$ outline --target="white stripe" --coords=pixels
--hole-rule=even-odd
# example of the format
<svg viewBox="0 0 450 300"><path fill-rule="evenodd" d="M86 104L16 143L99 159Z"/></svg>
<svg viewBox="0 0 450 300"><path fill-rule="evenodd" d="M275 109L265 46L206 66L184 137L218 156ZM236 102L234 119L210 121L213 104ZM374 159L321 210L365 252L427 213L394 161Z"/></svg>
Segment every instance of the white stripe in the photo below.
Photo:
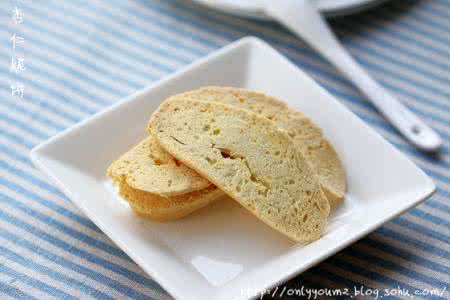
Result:
<svg viewBox="0 0 450 300"><path fill-rule="evenodd" d="M102 88L96 83L91 82L93 77L98 81L104 83L103 80L98 80L99 79L107 76L101 76L93 74L86 74L86 72L82 72L84 76L82 77L77 77L71 74L59 67L60 63L62 65L66 63L67 59L58 55L53 55L44 60L33 56L38 53L45 57L48 56L48 51L41 51L31 44L27 46L27 54L25 58L28 68L37 68L44 71L45 73L49 73L57 79L59 80L64 79L74 85L74 88L65 85L65 89L71 89L75 92L82 90L85 92L93 94L93 96L107 100L116 98L116 94L109 89ZM121 90L130 92L132 88L125 85L121 86ZM105 83L109 88L113 86L117 88L117 86L114 86L113 81ZM31 70L25 70L24 72L35 73Z"/></svg>
<svg viewBox="0 0 450 300"><path fill-rule="evenodd" d="M158 15L150 11L151 15L147 18L143 19L137 16L133 16L132 18L124 16L124 9L121 8L108 2L89 1L89 5L96 8L98 13L100 14L104 11L113 15L115 19L119 19L123 21L127 20L133 23L137 27L150 32L156 32L168 38L175 43L182 47L174 48L183 53L186 53L186 56L192 59L198 56L197 55L193 56L191 52L183 48L185 46L198 48L197 51L206 53L212 51L211 47L195 41L189 36L177 33L173 31L174 27L170 22L166 20L160 15ZM127 31L134 31L134 27L126 26L126 27ZM127 7L133 3L125 3ZM86 1L82 1L79 3L86 3ZM172 45L167 47L173 48ZM125 26L125 25L120 24L121 26Z"/></svg>
<svg viewBox="0 0 450 300"><path fill-rule="evenodd" d="M72 279L77 280L82 283L92 288L102 292L112 297L116 297L120 296L117 291L110 290L106 291L100 284L100 283L84 275L67 268L61 266L52 261L43 258L32 251L25 248L20 248L14 245L16 248L10 250L19 254L27 260L31 260L35 263L43 266L60 273ZM88 297L87 294L81 293L76 288L69 288L76 291L71 293L78 297L82 299ZM2 240L6 245L9 241L0 236L0 240ZM24 271L24 273L28 275L28 272ZM39 278L42 276L38 276L35 278ZM37 274L43 274L42 272Z"/></svg>
<svg viewBox="0 0 450 300"><path fill-rule="evenodd" d="M28 132L18 128L12 126L2 119L0 119L0 128L6 129L6 131L14 134L18 136L22 136L23 135L25 139L29 141L32 145L37 145L41 140L40 138L36 137Z"/></svg>
<svg viewBox="0 0 450 300"><path fill-rule="evenodd" d="M426 288L431 289L437 287L428 284L422 281L417 280L405 275L401 272L392 270L381 266L372 261L368 265L366 260L362 260L358 258L351 256L347 255L347 252L343 251L339 256L340 258L345 260L349 259L353 263L359 266L363 266L363 268L370 272L373 272L380 275L407 285L414 287L419 286L422 288ZM402 266L410 270L413 264L409 263L402 262ZM361 275L372 281L376 279L365 275ZM391 288L398 288L395 283ZM386 259L386 255L381 258ZM372 252L371 254L374 254L371 250L369 253ZM381 282L382 278L381 280L376 280ZM410 291L412 293L414 292Z"/></svg>
<svg viewBox="0 0 450 300"><path fill-rule="evenodd" d="M401 226L392 222L391 222L384 226L386 226L390 229L398 232L402 232L402 234L408 236L410 235L418 239L427 244L433 245L435 247L442 249L448 249L449 245L449 244L436 238L431 236L426 233L414 230L407 227Z"/></svg>
<svg viewBox="0 0 450 300"><path fill-rule="evenodd" d="M356 107L353 103L348 103L352 110L356 110L365 113L366 115L370 115L371 117L380 120L378 121L382 121L382 119L376 114L364 111L365 110L360 111L360 108ZM403 139L399 139L397 136L390 134L389 133L383 130L383 135L387 135L390 139L394 139L395 141L404 145L407 145L404 141ZM448 162L450 162L450 157L449 159L446 155L445 158L443 155L443 159ZM434 170L439 172L439 169L435 169L434 165L429 167ZM27 133L27 131L14 128L20 132L21 130L23 133ZM444 168L441 172L446 172L448 168ZM443 175L448 177L449 173L443 173ZM445 127L444 129L449 129ZM420 159L419 162L420 164Z"/></svg>
<svg viewBox="0 0 450 300"><path fill-rule="evenodd" d="M65 35L68 40L76 39L77 35L76 33L68 32L61 26L56 26L48 21L38 18L34 18L31 14L28 18L46 29L50 33L45 33L42 31L33 30L25 26L21 30L25 33L33 36L37 39L43 41L50 47L60 48L74 57L82 58L86 63L86 65L94 65L104 70L104 74L99 73L93 69L85 66L80 66L76 69L81 72L90 72L99 76L113 72L117 72L114 74L122 74L124 78L129 78L134 80L143 84L145 82L133 72L123 68L119 69L114 65L105 60L104 57L114 55L114 60L129 62L126 58L115 53L110 53L111 50L99 45L95 45L93 46L105 55L102 55L93 57L85 49L77 46L73 43L66 43L59 38L50 34L57 33ZM66 59L66 63L71 66L76 66L79 64L71 58L63 55L62 57ZM29 41L28 44L45 51L40 44L35 44ZM56 48L54 51L55 55L61 55Z"/></svg>
<svg viewBox="0 0 450 300"><path fill-rule="evenodd" d="M0 282L4 283L4 284L21 291L30 296L32 296L38 299L47 299L49 296L45 293L38 289L25 284L19 279L14 278L1 272L0 273ZM17 300L17 298L8 296L0 291L1 299L12 299ZM1 258L1 262L5 259Z"/></svg>
<svg viewBox="0 0 450 300"><path fill-rule="evenodd" d="M197 27L191 24L178 20L176 16L161 13L153 10L145 5L138 2L123 2L121 3L117 3L118 7L129 7L133 8L143 14L147 16L147 21L150 22L155 19L156 19L160 22L164 23L167 28L182 30L189 32L193 32L197 33L198 29ZM206 38L215 43L222 45L230 41L230 40L219 35L213 35L207 34ZM198 43L189 36L178 36L184 38L183 43ZM105 8L107 4L107 6L111 7L117 5L114 2L114 5L105 2ZM213 23L209 23L211 28L215 27L219 24ZM152 5L158 5L158 4L152 1ZM171 33L175 35L175 34L180 35L177 33ZM163 4L164 8L167 5ZM204 38L206 36L201 36ZM207 47L206 45L203 47ZM141 18L138 19L142 20Z"/></svg>
<svg viewBox="0 0 450 300"><path fill-rule="evenodd" d="M21 196L19 195L11 195L11 197L17 199L21 199ZM19 181L19 179L18 178L14 178L15 181ZM14 177L16 176L12 175L10 176L14 176ZM408 214L407 216L409 216ZM69 224L68 226L70 226Z"/></svg>
<svg viewBox="0 0 450 300"><path fill-rule="evenodd" d="M448 49L447 45L441 43L437 40L432 39L428 36L423 35L406 26L393 22L391 22L389 28L394 32L400 36L406 38L411 39L411 44L414 44L414 41L420 41L422 44L416 43L417 47L427 47L445 52L441 54L436 53L436 55L445 58L445 53L449 54L450 54L450 50ZM366 20L370 21L363 25L363 27L368 26L374 26L382 29L385 25L385 21L378 19L375 16L368 14ZM396 37L391 33L381 29L378 31L379 37L384 37L388 38L393 41ZM361 26L362 24L351 21L349 21L350 24Z"/></svg>
<svg viewBox="0 0 450 300"><path fill-rule="evenodd" d="M424 162L420 159L413 157L414 160L419 164L432 170L442 174L443 176L450 177L450 173L448 172L448 168L438 166ZM384 136L385 136L392 140L405 146L409 145L401 138L400 138L396 135L394 135L382 129L381 129ZM382 121L381 117L379 115L362 110L351 103L349 103L350 108L355 111L364 113L375 119ZM450 163L450 157L447 155L442 155L442 160L447 162ZM39 174L35 174L38 178L40 174L40 173ZM446 182L445 185L449 185ZM21 129L17 130L21 131ZM22 131L25 132L27 131Z"/></svg>
<svg viewBox="0 0 450 300"><path fill-rule="evenodd" d="M423 204L419 206L420 210L421 210L426 213L430 214L434 216L442 219L445 220L450 223L448 219L449 219L449 214L446 212L436 208L429 206L425 204ZM437 202L439 197L435 196L434 198L433 196L433 200ZM449 229L448 225L441 225L446 228L444 229L447 230ZM442 204L446 204L444 201ZM434 227L436 225L434 225L430 227Z"/></svg>
<svg viewBox="0 0 450 300"><path fill-rule="evenodd" d="M416 259L405 259L399 256L370 245L363 241L355 243L352 248L356 249L360 252L367 253L371 255L375 256L379 259L385 260L392 264L401 266L405 268L427 276L429 277L438 279L442 281L450 280L450 276L441 272L438 272L431 267L426 267L416 263ZM445 267L446 261L435 257L431 260ZM422 253L413 253L420 257L425 259L430 260L427 252ZM411 252L404 249L401 249L405 253L405 257ZM388 272L392 273L394 271L390 270ZM408 279L406 281L408 284Z"/></svg>
<svg viewBox="0 0 450 300"><path fill-rule="evenodd" d="M71 262L88 269L94 272L99 273L108 278L116 281L130 288L141 291L145 291L145 294L153 290L144 286L123 276L104 268L100 265L89 262L89 261L74 255L55 246L33 235L22 229L8 223L0 218L0 225L16 235L21 237L30 243L43 249L48 252L61 257ZM141 275L146 276L140 268L135 263L129 270ZM96 286L103 286L103 285L109 289L113 290L111 287L96 280ZM67 272L67 270L74 271L68 267L61 265L61 271ZM40 256L43 261L52 262L49 258ZM75 247L81 248L79 244L75 243L70 243ZM90 254L99 255L99 253L91 250ZM13 245L19 249L24 249L20 245ZM91 278L91 277L80 274L81 277ZM34 254L35 256L39 256L38 254ZM104 258L102 254L100 257ZM16 214L15 217L19 217Z"/></svg>
<svg viewBox="0 0 450 300"><path fill-rule="evenodd" d="M67 216L56 212L56 211L37 201L5 187L2 187L2 194L14 199L28 207L47 215L53 215L56 219L56 215L59 221L70 228L74 225L72 224L76 222ZM58 199L54 196L47 197L41 196L41 197L57 206L62 207L68 212L81 218L86 218L72 203L64 200ZM111 244L110 239L103 234L99 234L99 232L90 228L77 223L73 230L81 230L81 232L105 243ZM31 186L31 189L29 183L23 183L18 181L14 183L34 194L39 194L36 190L35 186ZM10 175L8 179L15 179L18 177Z"/></svg>
<svg viewBox="0 0 450 300"><path fill-rule="evenodd" d="M70 60L67 60L67 57L56 54L49 55L48 49L41 50L32 43L27 43L27 53L24 55L25 59L26 70L20 73L34 73L32 69L34 68L38 68L38 70L46 73L50 73L50 76L54 76L56 80L64 79L76 87L71 88L65 84L65 88L75 89L75 92L81 90L87 93L91 93L96 97L102 97L106 99L113 98L117 95L110 90L112 86L117 87L117 82L114 86L114 81L110 80L109 82L101 79L105 74L101 75L97 73L93 74L80 69L77 64L71 64ZM124 83L121 87L121 91L130 91L133 89ZM71 69L82 74L84 76L78 77L71 74ZM1 51L5 56L12 56L9 52ZM105 85L109 88L102 88L97 82ZM61 66L68 66L68 70L66 72ZM0 33L0 38L4 38L4 32ZM43 58L38 58L39 53ZM43 74L39 76L47 76L49 75Z"/></svg>
<svg viewBox="0 0 450 300"><path fill-rule="evenodd" d="M150 36L145 36L135 32L125 31L121 29L121 24L112 21L102 17L100 14L96 14L82 8L82 6L72 6L70 2L55 2L56 5L60 7L62 11L72 11L79 15L84 17L89 20L91 19L98 20L100 24L113 28L118 32L113 35L97 26L96 29L101 36L109 36L107 35L115 36L121 33L127 36L128 35L144 42L156 50L157 49L166 52L174 52L188 60L193 58L186 57L186 54L181 53L176 49L170 48L160 40L156 40ZM142 47L138 44L127 40L121 39L120 41L116 38L111 40L115 46L129 53L130 56L136 55L145 56L154 61L174 69L175 69L185 64L183 63L175 62L174 59L169 56L163 55L146 47ZM65 22L76 24L76 26L82 28L84 23L81 19L65 15L69 18Z"/></svg>
<svg viewBox="0 0 450 300"><path fill-rule="evenodd" d="M54 288L61 290L61 291L70 295L74 297L85 299L90 299L93 297L89 297L78 289L57 281L43 273L38 272L30 268L27 268L18 263L17 263L12 260L6 259L6 266L13 269L17 272L24 274L32 278L40 281ZM45 293L46 297L42 299L48 299L49 295ZM56 299L58 297L52 297ZM1 236L0 240L2 240ZM27 291L28 290L22 290Z"/></svg>
<svg viewBox="0 0 450 300"><path fill-rule="evenodd" d="M287 49L284 47L289 53L291 53L297 56L300 53L296 51L295 52L290 49ZM265 35L269 31L265 29L260 26L258 29L262 29L258 31L262 31ZM447 104L446 98L442 96L438 96L442 98L441 104ZM381 78L386 76L383 72L379 71L378 71L374 73L378 73ZM404 81L403 83L402 81L401 85L403 85L403 89L409 90L411 86L410 85L405 87ZM302 60L306 59L307 60L311 60L311 58L309 57L304 57L304 54L302 59L301 57ZM394 84L397 80L393 77L390 77L391 81L394 81ZM423 97L429 97L429 94L423 93L422 94ZM236 23L244 23L240 20L236 20L235 24ZM417 100L413 99L413 101L420 102L420 100ZM399 83L397 83L395 87L399 87ZM320 67L323 71L323 66L319 66ZM224 29L228 30L230 29L226 28ZM375 62L379 64L379 61ZM245 25L249 25L247 24L245 23ZM314 58L312 58L312 59L316 59ZM404 76L404 74L401 75ZM249 27L251 26L246 26Z"/></svg>
<svg viewBox="0 0 450 300"><path fill-rule="evenodd" d="M398 239L393 238L383 235L376 231L371 234L370 238L382 244L386 244L400 249L401 251L415 255L422 258L427 259L433 262L441 264L448 267L450 262L450 260L440 256L433 253L429 250L425 250L416 247L410 244L406 244ZM417 238L413 233L411 236Z"/></svg>
<svg viewBox="0 0 450 300"><path fill-rule="evenodd" d="M420 73L415 72L415 74L416 74L420 75L423 79L427 79L427 78L426 76L422 76L422 74ZM406 70L410 71L408 70L410 69L406 69L402 67L401 69ZM264 28L264 33L266 33L266 29L265 31L266 28ZM239 22L240 22L240 20L236 21ZM391 53L388 54L391 55ZM362 52L364 51L359 51ZM380 59L379 57L378 59ZM433 69L435 69L434 67Z"/></svg>
<svg viewBox="0 0 450 300"><path fill-rule="evenodd" d="M245 31L249 29L253 30L255 32L261 32L279 41L285 39L295 43L296 38L283 32L276 30L271 29L269 26L262 26L253 22L249 21L239 18L230 17L225 15L219 14L213 11L210 11L210 14L216 18L228 23L235 24L240 24ZM180 9L176 12L192 20L196 17L190 12L184 9ZM227 28L221 25L223 24L212 23L206 20L202 20L202 22L208 22L213 27L218 27L222 28L226 30ZM346 22L348 23L351 22L357 28L367 26L364 24L356 23L347 18ZM157 4L152 2L152 4L155 4L162 8L166 8L167 4L163 3L159 0ZM405 46L411 46L403 44L397 45L400 49ZM381 34L385 35L388 33L379 32L379 39ZM183 7L183 5L176 3L175 6ZM384 28L379 23L379 28ZM145 6L139 8L145 8ZM393 27L395 24L392 24Z"/></svg>
<svg viewBox="0 0 450 300"><path fill-rule="evenodd" d="M50 104L56 108L59 112L72 116L77 119L82 120L88 116L91 116L87 113L81 112L77 108L73 108L63 102L64 101L57 100L52 96L47 93L40 90L41 89L31 87L29 86L25 86L25 91L23 99L16 97L11 97L10 91L5 91L2 89L0 89L0 95L3 97L9 97L12 101L16 100L16 101L20 100L26 103L36 103L35 99L37 98L45 104L46 103ZM0 81L4 78L0 73Z"/></svg>
<svg viewBox="0 0 450 300"><path fill-rule="evenodd" d="M0 98L1 96L3 101L0 101L0 105L4 108L7 108L14 111L14 117L19 114L22 114L22 112L16 112L16 110L12 108L14 104L17 107L22 110L28 111L30 113L35 113L41 115L55 123L57 125L63 128L66 128L74 124L72 122L67 120L60 115L53 112L47 109L38 103L31 101L24 101L15 99L9 95L5 95L0 93Z"/></svg>
<svg viewBox="0 0 450 300"><path fill-rule="evenodd" d="M95 11L88 9L82 5L76 5L72 2L58 2L55 4L63 6L65 10L71 11L80 17L75 18L73 19L79 22L84 22L81 18L90 20L94 20L107 27L112 28L119 34L132 37L135 40L145 45L148 45L164 52L176 53L179 58L190 61L197 57L190 52L179 48L176 48L168 43L156 37L155 38L148 34L144 34L135 29L143 26L135 26L140 24L139 23L134 26L128 26L117 20L119 19L122 21L135 21L134 17L125 19L119 17L124 14L119 13L114 15L114 20L109 16L103 16L102 11ZM161 56L157 54L159 56L158 61L168 65L173 65L173 58L171 60L170 56ZM167 35L171 36L169 32L161 32L155 27L146 28L146 30L152 29L152 34ZM143 48L139 45L135 44L131 41L131 45L139 48L138 54L149 50L147 47ZM172 66L177 68L177 64Z"/></svg>
<svg viewBox="0 0 450 300"><path fill-rule="evenodd" d="M372 279L368 279L361 275L354 272L348 271L327 261L325 261L320 264L321 269L328 273L336 274L344 278L352 281L356 283L357 288L361 286L369 287L373 289L383 290L387 286ZM352 295L354 291L354 286L345 286L349 288Z"/></svg>
<svg viewBox="0 0 450 300"><path fill-rule="evenodd" d="M435 23L439 23L444 29L436 28L435 26L430 25L426 25L432 30L440 30L443 35L447 35L449 33L445 29L450 29L450 19L448 18L450 15L445 13L448 12L448 6L442 6L442 4L437 1L428 1L424 7L432 10L421 9L421 6L413 11L415 13L409 19L415 20L416 16L420 16L421 18L433 20ZM397 2L392 2L394 6L399 6ZM444 15L437 14L432 11L438 11ZM443 38L447 38L447 36L440 36Z"/></svg>
<svg viewBox="0 0 450 300"><path fill-rule="evenodd" d="M21 114L16 114L18 113L13 114L11 113L11 109L2 105L1 107L0 105L0 113L2 113L12 119L16 120L29 126L37 131L41 132L44 135L51 136L58 132L58 130L56 129L50 128L38 122L34 119L29 116L28 116Z"/></svg>
<svg viewBox="0 0 450 300"><path fill-rule="evenodd" d="M450 44L450 39L448 36L448 31L450 28L450 22L438 15L424 9L415 9L409 14L404 14L404 16L398 23L403 26L409 26L413 28L417 28L425 33L429 33L432 35L438 36L440 39L448 41ZM396 18L399 15L390 11L385 11L386 15ZM428 19L442 27L432 25L424 21L424 19ZM392 2L396 7L397 2L393 1Z"/></svg>
<svg viewBox="0 0 450 300"><path fill-rule="evenodd" d="M406 214L402 217L409 221L413 223L422 225L435 231L445 236L449 236L448 235L449 226L445 224L437 224L433 222L427 218L419 217L412 214ZM432 214L430 215L434 215L439 214L439 210L425 205L419 205L421 211L423 211L425 207L428 211L425 212ZM442 213L444 215L443 219L448 222L449 216L448 214ZM450 240L450 235L449 238Z"/></svg>
<svg viewBox="0 0 450 300"><path fill-rule="evenodd" d="M7 230L42 248L51 253L59 255L69 260L74 263L81 265L94 271L102 274L123 284L133 287L142 288L146 290L150 289L141 284L126 277L118 273L112 271L102 266L101 264L93 263L86 259L66 251L39 237L33 235L22 229L3 220L0 220L0 224L2 224L2 228L11 228ZM106 253L98 249L93 248L84 243L69 237L62 233L54 230L46 233L69 244L74 248L80 249L116 265L135 273L146 277L142 270L133 262L128 262ZM29 216L15 209L7 212L17 218L28 223L31 221ZM33 218L32 225L42 230L50 227Z"/></svg>
<svg viewBox="0 0 450 300"><path fill-rule="evenodd" d="M84 42L94 47L109 55L114 55L114 58L132 65L140 71L146 73L158 74L158 76L163 76L166 72L160 70L150 65L142 66L133 59L132 53L129 52L132 47L124 48L123 46L124 41L118 41L115 37L108 34L101 34L101 38L112 44L117 46L118 50L111 48L106 48L96 41L94 35L92 39L87 40ZM74 18L53 13L51 17L64 23L72 25L87 32L97 32L98 28L81 22L77 22ZM80 36L68 28L58 27L57 32L67 35L69 39L74 36ZM45 22L39 19L40 24L45 26L48 32L55 32L54 24L50 23L52 19ZM145 50L143 54L138 52L141 56L147 57L149 61L152 61L155 54ZM34 8L44 14L47 14L46 9L36 4L31 3L36 6ZM84 54L83 57L90 55ZM81 53L77 55L81 57Z"/></svg>
<svg viewBox="0 0 450 300"><path fill-rule="evenodd" d="M347 44L347 46L353 54L361 60L363 57L366 62L380 66L392 72L396 76L389 75L389 78L401 82L401 85L414 86L410 81L411 79L424 85L428 85L440 91L446 91L446 87L447 79L439 74L442 69L423 65L421 61L409 57L400 51L395 53L391 50L372 42L369 38L362 41L357 40L355 44L364 45L363 49ZM411 68L393 63L387 63L384 58L364 50L368 48L391 58L395 56L395 60L407 64L411 65ZM439 80L435 78L432 78L427 74L422 73L421 70L425 71L443 79ZM371 68L373 73L380 73L381 71ZM429 89L425 89L427 93L437 94ZM440 101L440 103L448 105L448 102ZM413 70L412 67L418 67L418 70ZM424 89L423 87L416 87L419 89ZM439 94L441 98L446 98Z"/></svg>

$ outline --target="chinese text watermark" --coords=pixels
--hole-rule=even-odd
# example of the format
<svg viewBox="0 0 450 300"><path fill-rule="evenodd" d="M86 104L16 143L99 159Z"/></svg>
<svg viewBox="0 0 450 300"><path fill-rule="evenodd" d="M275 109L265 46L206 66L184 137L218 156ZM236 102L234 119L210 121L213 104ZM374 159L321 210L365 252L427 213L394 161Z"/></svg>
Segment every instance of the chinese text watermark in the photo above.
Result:
<svg viewBox="0 0 450 300"><path fill-rule="evenodd" d="M25 39L21 36L14 32L11 35L10 40L12 49L12 53L9 71L14 75L14 82L10 84L11 95L16 97L23 98L25 90L25 85L17 80L19 73L20 73L26 70L25 61L25 57L18 53L19 47L23 47L23 44L25 44ZM18 26L21 26L24 21L24 14L22 9L16 6L12 9L11 18L11 22L14 27L15 32L18 28Z"/></svg>

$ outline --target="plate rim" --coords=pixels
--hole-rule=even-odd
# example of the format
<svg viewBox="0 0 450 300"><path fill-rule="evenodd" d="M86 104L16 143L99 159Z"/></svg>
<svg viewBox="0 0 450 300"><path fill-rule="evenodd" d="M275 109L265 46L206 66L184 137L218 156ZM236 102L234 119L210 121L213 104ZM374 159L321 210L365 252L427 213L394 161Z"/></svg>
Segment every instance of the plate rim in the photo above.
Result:
<svg viewBox="0 0 450 300"><path fill-rule="evenodd" d="M128 102L177 77L181 76L191 69L240 47L245 47L247 45L266 48L263 50L274 52L294 67L298 69L294 64L265 42L256 37L244 37L190 64L152 84L136 92L86 119L81 122L74 125L59 133L33 148L30 152L31 159L38 169L48 176L62 192L68 196L77 207L94 223L106 234L147 273L164 288L167 292L176 297L180 297L179 290L169 283L156 271L143 266L140 255L131 248L126 245L122 240L115 238L109 227L91 213L89 209L85 207L78 201L73 201L76 197L71 191L40 159L45 156L45 149L88 124L118 109L122 106L126 106ZM421 173L425 181L423 191L420 192L421 196L416 199L410 201L407 205L372 224L352 236L347 240L338 244L334 247L323 254L317 256L309 262L300 267L293 268L281 273L278 279L267 283L261 284L260 291L267 290L280 283L290 279L336 253L379 227L390 220L419 204L433 194L436 190L436 186L432 179L426 174L406 156L388 142L377 132L368 126L365 122L361 120L362 125L369 130L380 140L388 146L401 158L408 161ZM336 101L337 104L348 110L344 105ZM322 91L329 94L323 87L319 86ZM332 99L336 98L331 95Z"/></svg>
<svg viewBox="0 0 450 300"><path fill-rule="evenodd" d="M325 15L325 17L335 17L344 16L360 12L381 4L389 0L320 0L316 0L319 11ZM255 9L238 8L232 5L228 5L227 3L219 2L208 0L190 0L192 3L218 11L220 11L232 15L262 20L272 20L271 16L267 16L263 10L259 8Z"/></svg>

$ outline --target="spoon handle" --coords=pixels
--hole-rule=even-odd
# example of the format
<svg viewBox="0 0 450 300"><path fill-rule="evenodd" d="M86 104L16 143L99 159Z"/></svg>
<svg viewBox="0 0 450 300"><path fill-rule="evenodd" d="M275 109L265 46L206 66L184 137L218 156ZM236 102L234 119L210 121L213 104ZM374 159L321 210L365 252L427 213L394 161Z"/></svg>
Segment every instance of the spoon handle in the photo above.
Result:
<svg viewBox="0 0 450 300"><path fill-rule="evenodd" d="M270 15L299 36L311 46L320 53L348 78L372 103L397 130L408 140L419 149L426 151L435 151L441 146L442 142L438 134L405 106L395 98L385 89L369 76L367 72L353 59L339 42L310 0L279 0L275 1L270 1L266 8L266 13Z"/></svg>

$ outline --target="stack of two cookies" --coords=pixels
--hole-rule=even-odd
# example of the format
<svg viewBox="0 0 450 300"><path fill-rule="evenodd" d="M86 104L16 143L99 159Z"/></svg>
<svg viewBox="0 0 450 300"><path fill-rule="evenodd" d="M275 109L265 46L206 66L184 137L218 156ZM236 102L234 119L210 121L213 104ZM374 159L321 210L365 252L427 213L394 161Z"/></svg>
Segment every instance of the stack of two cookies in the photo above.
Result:
<svg viewBox="0 0 450 300"><path fill-rule="evenodd" d="M229 196L270 226L296 241L308 242L319 238L324 229L330 208L338 205L344 197L346 186L344 170L335 150L325 138L319 128L300 112L288 108L285 103L263 94L235 88L209 87L176 95L167 99L153 115L148 126L148 137L112 164L107 173L119 187L120 193L129 203L134 212L141 216L158 221L167 221L183 217L225 195Z"/></svg>

